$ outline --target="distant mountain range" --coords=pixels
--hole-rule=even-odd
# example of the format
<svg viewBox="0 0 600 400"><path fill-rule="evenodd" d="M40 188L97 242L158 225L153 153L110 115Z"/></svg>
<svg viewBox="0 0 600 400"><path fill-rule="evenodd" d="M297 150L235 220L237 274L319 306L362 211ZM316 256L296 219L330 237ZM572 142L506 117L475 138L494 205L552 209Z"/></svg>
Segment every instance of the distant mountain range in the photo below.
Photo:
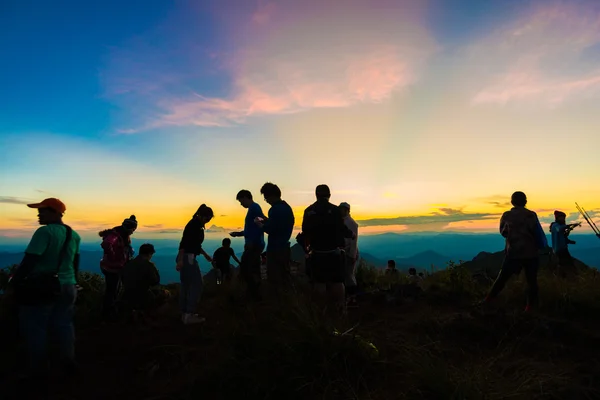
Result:
<svg viewBox="0 0 600 400"><path fill-rule="evenodd" d="M367 262L375 266L383 268L387 265L387 260L394 259L398 268L404 270L414 267L420 270L430 270L432 264L437 269L445 268L450 259L456 262L460 260L467 261L472 260L478 256L482 257L486 253L493 254L504 248L503 238L496 234L446 233L430 233L408 234L389 233L378 235L359 235L359 246L361 257ZM153 259L161 271L163 282L176 281L180 278L174 268L179 241L170 239L145 239L134 236L132 240L135 249L145 242L153 243L157 251ZM578 242L570 248L572 255L591 267L600 267L600 242L594 235L578 235L574 234L570 237ZM99 241L95 240L91 242L82 242L82 270L99 272L99 261L102 256ZM25 244L12 244L8 246L0 244L0 268L21 262ZM204 244L205 249L211 254L220 246L222 237L207 237ZM243 249L243 238L233 238L231 244L239 258ZM294 259L302 260L302 251L299 247L294 246L292 250ZM203 272L209 271L211 267L201 256L199 260Z"/></svg>

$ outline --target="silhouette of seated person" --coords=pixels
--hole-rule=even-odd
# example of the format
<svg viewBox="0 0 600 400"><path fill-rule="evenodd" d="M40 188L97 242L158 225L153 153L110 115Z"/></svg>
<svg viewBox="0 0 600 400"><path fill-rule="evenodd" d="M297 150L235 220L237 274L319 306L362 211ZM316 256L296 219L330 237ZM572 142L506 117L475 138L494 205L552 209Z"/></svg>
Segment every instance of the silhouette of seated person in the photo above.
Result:
<svg viewBox="0 0 600 400"><path fill-rule="evenodd" d="M396 269L396 265L395 260L388 260L387 265L387 267L385 271L385 275L389 277L398 277L398 270Z"/></svg>
<svg viewBox="0 0 600 400"><path fill-rule="evenodd" d="M421 275L417 275L417 272L415 268L409 268L408 274L409 282L414 285L420 285L421 282L423 278L421 277L422 273Z"/></svg>
<svg viewBox="0 0 600 400"><path fill-rule="evenodd" d="M139 250L139 255L125 265L123 272L122 279L124 290L123 299L127 310L136 314L143 314L148 311L154 311L166 302L166 291L156 287L160 282L160 276L158 270L155 265L151 260L155 252L153 244L143 244Z"/></svg>

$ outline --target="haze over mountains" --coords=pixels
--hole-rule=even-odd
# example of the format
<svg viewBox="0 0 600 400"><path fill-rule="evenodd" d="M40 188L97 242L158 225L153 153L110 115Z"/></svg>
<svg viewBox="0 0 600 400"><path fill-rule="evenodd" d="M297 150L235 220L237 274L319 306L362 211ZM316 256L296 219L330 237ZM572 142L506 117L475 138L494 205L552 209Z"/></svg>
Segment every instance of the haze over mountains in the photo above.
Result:
<svg viewBox="0 0 600 400"><path fill-rule="evenodd" d="M465 233L446 232L442 233L387 233L375 235L363 235L359 237L359 250L364 260L378 267L385 267L388 259L395 259L398 268L403 269L414 267L421 269L430 269L433 264L437 269L445 268L448 261L471 260L482 252L494 253L503 249L504 241L500 235L485 233ZM135 250L144 242L153 242L157 251L153 260L160 269L163 282L178 281L179 277L174 268L179 241L171 239L156 239L148 240L134 235L132 239ZM600 267L600 240L592 234L572 234L571 238L578 243L571 246L572 255L591 267ZM99 272L99 261L102 256L99 240L94 242L83 242L81 251L82 271ZM0 268L20 262L25 248L24 243L0 244ZM206 238L204 247L211 254L221 245L222 235ZM243 249L243 239L232 239L232 245L239 258ZM206 273L210 268L209 263L199 256L201 268Z"/></svg>

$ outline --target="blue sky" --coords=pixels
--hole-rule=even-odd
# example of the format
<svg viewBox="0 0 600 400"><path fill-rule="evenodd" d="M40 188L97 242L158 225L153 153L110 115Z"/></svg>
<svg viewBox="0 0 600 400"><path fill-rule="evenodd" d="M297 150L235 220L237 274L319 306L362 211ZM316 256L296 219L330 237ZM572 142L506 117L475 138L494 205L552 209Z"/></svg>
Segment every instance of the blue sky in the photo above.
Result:
<svg viewBox="0 0 600 400"><path fill-rule="evenodd" d="M31 226L23 222L32 216L21 204L47 193L63 198L81 229L93 230L107 222L93 212L111 199L106 193L118 193L119 200L106 211L106 220L121 220L124 214L139 212L151 225L178 230L198 203L207 202L219 211L215 224L236 228L244 216L234 196L241 187L257 192L264 181L278 182L297 214L312 201L312 191L318 183L331 184L335 201L349 201L359 221L388 221L370 229L418 230L433 227L405 221L431 221L443 209L461 217L441 218L435 229L494 229L499 210L493 205L516 189L529 193L532 207L544 214L557 207L572 211L577 200L593 212L600 207L593 171L600 167L597 102L600 89L600 3L592 1L502 1L434 0L427 2L381 0L317 1L109 1L97 2L4 0L0 17L0 44L5 59L0 65L0 169L0 198L11 198L1 203L0 221L8 234L29 235ZM546 163L548 156L568 150L578 153L568 164ZM557 194L549 181L567 181L573 185Z"/></svg>

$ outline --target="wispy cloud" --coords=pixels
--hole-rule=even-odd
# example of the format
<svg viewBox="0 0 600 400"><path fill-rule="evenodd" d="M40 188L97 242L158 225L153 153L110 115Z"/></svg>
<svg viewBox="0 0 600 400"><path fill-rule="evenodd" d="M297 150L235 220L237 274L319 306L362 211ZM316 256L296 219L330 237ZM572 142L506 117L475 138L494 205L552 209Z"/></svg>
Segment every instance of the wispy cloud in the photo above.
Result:
<svg viewBox="0 0 600 400"><path fill-rule="evenodd" d="M144 228L151 229L160 229L164 228L164 225L162 224L152 224L150 225L145 225L141 226Z"/></svg>
<svg viewBox="0 0 600 400"><path fill-rule="evenodd" d="M12 204L25 205L32 202L22 198L7 196L0 196L0 203L8 204Z"/></svg>
<svg viewBox="0 0 600 400"><path fill-rule="evenodd" d="M301 3L290 1L260 4L248 17L248 24L242 27L231 27L232 41L236 43L234 52L217 60L226 66L230 79L229 95L217 97L205 93L201 88L181 91L192 73L157 77L147 71L149 67L130 62L130 56L122 62L118 56L113 61L113 70L120 75L109 81L119 83L111 92L114 97L124 93L130 102L150 101L155 113L140 127L121 129L125 133L163 126L201 126L206 127L227 126L244 123L251 117L296 113L312 109L348 107L362 103L382 103L418 80L420 69L437 47L422 23L423 7L417 7L409 1L399 1L393 4L386 0L354 0L346 2L325 2L309 0ZM190 52L198 51L191 47Z"/></svg>
<svg viewBox="0 0 600 400"><path fill-rule="evenodd" d="M543 1L525 11L516 19L506 24L489 36L481 40L471 48L471 56L479 67L493 72L488 82L475 93L472 99L474 104L484 104L491 103L504 105L510 103L534 102L552 107L576 98L600 96L600 65L597 57L585 58L590 54L599 52L596 46L600 45L600 5L597 1L557 2Z"/></svg>
<svg viewBox="0 0 600 400"><path fill-rule="evenodd" d="M499 218L499 214L481 213L472 213L464 212L460 209L442 208L428 215L410 216L405 216L390 218L383 218L363 220L356 220L360 226L379 226L402 225L406 226L415 225L444 224L448 224L454 222L482 220Z"/></svg>

